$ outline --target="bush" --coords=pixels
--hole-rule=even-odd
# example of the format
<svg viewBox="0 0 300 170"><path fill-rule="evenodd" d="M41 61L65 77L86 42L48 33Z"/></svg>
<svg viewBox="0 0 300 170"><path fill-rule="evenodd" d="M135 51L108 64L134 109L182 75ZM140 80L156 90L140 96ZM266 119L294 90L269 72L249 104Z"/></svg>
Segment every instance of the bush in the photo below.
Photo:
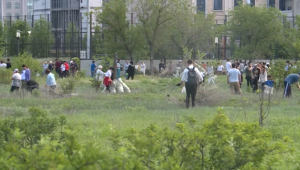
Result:
<svg viewBox="0 0 300 170"><path fill-rule="evenodd" d="M0 84L9 84L11 83L11 79L13 72L10 70L5 68L1 68L0 71L0 78L1 76L0 80Z"/></svg>
<svg viewBox="0 0 300 170"><path fill-rule="evenodd" d="M274 87L277 89L283 89L284 83L283 83L285 78L290 74L297 74L299 71L300 65L298 61L297 65L294 64L293 66L288 69L288 71L285 70L286 62L285 60L277 60L273 63L275 64L271 63L270 64L270 68L268 70L268 75L272 75L272 79L273 78L275 83Z"/></svg>
<svg viewBox="0 0 300 170"><path fill-rule="evenodd" d="M22 65L24 64L28 66L31 72L31 79L35 79L36 77L36 73L42 73L43 69L38 60L34 59L31 54L25 53L21 55L22 56L12 58L12 66L11 70L13 70L17 68L21 71L22 69L23 71Z"/></svg>
<svg viewBox="0 0 300 170"><path fill-rule="evenodd" d="M220 112L214 119L208 122L202 127L197 127L195 119L191 117L187 117L185 123L178 123L175 130L171 130L167 128L161 129L153 125L139 132L134 129L129 130L124 137L111 127L111 146L104 148L97 148L93 145L80 145L72 132L63 130L66 122L64 117L57 119L49 119L44 111L38 108L32 108L28 111L31 113L31 117L20 120L13 120L9 119L0 121L0 169L58 169L92 169L166 169L179 170L202 169L229 169L233 170L242 169L281 169L274 167L279 165L283 154L287 154L290 150L286 148L286 144L289 140L286 138L282 141L272 141L272 135L267 131L262 129L258 124L242 123L230 123L227 117Z"/></svg>
<svg viewBox="0 0 300 170"><path fill-rule="evenodd" d="M74 91L76 83L78 80L76 78L70 77L71 78L64 79L60 79L60 84L63 94L70 94Z"/></svg>

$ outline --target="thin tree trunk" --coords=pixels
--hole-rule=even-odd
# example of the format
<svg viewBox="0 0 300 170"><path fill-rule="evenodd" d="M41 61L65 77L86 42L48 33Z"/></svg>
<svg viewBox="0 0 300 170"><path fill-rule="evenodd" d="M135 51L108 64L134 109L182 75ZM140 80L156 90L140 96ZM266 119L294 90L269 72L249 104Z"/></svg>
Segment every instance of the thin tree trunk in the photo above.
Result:
<svg viewBox="0 0 300 170"><path fill-rule="evenodd" d="M151 42L150 45L150 73L152 77L154 75L153 66L154 52L153 44Z"/></svg>

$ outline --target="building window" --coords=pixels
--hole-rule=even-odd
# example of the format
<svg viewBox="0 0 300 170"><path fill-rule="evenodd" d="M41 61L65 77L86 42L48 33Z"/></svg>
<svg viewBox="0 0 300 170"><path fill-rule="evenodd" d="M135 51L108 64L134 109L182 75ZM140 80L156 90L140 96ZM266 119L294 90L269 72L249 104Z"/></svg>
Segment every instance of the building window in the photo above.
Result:
<svg viewBox="0 0 300 170"><path fill-rule="evenodd" d="M270 7L275 7L275 0L268 0L269 4L267 5Z"/></svg>
<svg viewBox="0 0 300 170"><path fill-rule="evenodd" d="M11 2L6 2L6 9L11 9Z"/></svg>
<svg viewBox="0 0 300 170"><path fill-rule="evenodd" d="M281 11L285 11L286 9L286 0L280 0L279 3L279 8Z"/></svg>
<svg viewBox="0 0 300 170"><path fill-rule="evenodd" d="M20 2L15 2L14 7L16 9L20 9Z"/></svg>
<svg viewBox="0 0 300 170"><path fill-rule="evenodd" d="M250 0L250 2L251 4L249 5L254 6L255 6L255 0Z"/></svg>
<svg viewBox="0 0 300 170"><path fill-rule="evenodd" d="M197 11L200 11L205 12L205 7L206 3L205 5L205 0L197 0Z"/></svg>
<svg viewBox="0 0 300 170"><path fill-rule="evenodd" d="M223 9L222 6L223 8L222 1L223 0L214 0L214 10L222 10Z"/></svg>
<svg viewBox="0 0 300 170"><path fill-rule="evenodd" d="M242 0L234 0L234 7L235 7L241 4L242 2Z"/></svg>

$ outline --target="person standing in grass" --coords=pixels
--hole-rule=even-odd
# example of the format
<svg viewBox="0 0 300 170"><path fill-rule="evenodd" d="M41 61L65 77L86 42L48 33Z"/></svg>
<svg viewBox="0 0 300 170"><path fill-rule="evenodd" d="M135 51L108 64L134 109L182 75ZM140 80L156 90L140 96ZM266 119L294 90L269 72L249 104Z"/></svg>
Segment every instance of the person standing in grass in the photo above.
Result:
<svg viewBox="0 0 300 170"><path fill-rule="evenodd" d="M49 70L52 71L53 71L54 66L52 62L53 61L50 61L48 67Z"/></svg>
<svg viewBox="0 0 300 170"><path fill-rule="evenodd" d="M61 62L60 71L61 71L60 76L61 74L61 78L65 79L66 75L64 74L66 73L65 70L65 66L63 62Z"/></svg>
<svg viewBox="0 0 300 170"><path fill-rule="evenodd" d="M233 68L231 63L229 58L228 60L227 58L226 67L227 74L231 68Z"/></svg>
<svg viewBox="0 0 300 170"><path fill-rule="evenodd" d="M104 79L104 76L107 74L102 71L103 66L101 64L100 66L99 64L98 69L96 73L95 80L101 82L99 83L104 84L102 83Z"/></svg>
<svg viewBox="0 0 300 170"><path fill-rule="evenodd" d="M288 98L291 97L292 92L291 90L291 86L292 84L296 84L297 87L300 91L299 80L300 72L297 74L291 74L286 77L284 81L284 88L285 86L284 95L283 93L284 98Z"/></svg>
<svg viewBox="0 0 300 170"><path fill-rule="evenodd" d="M9 69L12 67L11 64L10 59L7 59L6 68Z"/></svg>
<svg viewBox="0 0 300 170"><path fill-rule="evenodd" d="M117 76L116 74L118 80L120 77L121 68L120 61L118 58L116 65L117 63Z"/></svg>
<svg viewBox="0 0 300 170"><path fill-rule="evenodd" d="M262 93L264 92L264 86L266 81L268 80L267 75L266 67L265 66L261 66L261 74L260 72L258 83L259 83L261 87Z"/></svg>
<svg viewBox="0 0 300 170"><path fill-rule="evenodd" d="M126 80L128 76L128 68L130 64L128 59L127 61L126 59L126 63L124 64L125 76Z"/></svg>
<svg viewBox="0 0 300 170"><path fill-rule="evenodd" d="M144 76L146 71L146 66L144 62L142 60L141 63L140 68L142 69L140 69L143 74Z"/></svg>
<svg viewBox="0 0 300 170"><path fill-rule="evenodd" d="M110 67L108 71L106 72L105 77L103 81L104 86L105 84L106 90L108 90L110 92L109 86L112 84L112 79L111 79L114 69L115 68Z"/></svg>
<svg viewBox="0 0 300 170"><path fill-rule="evenodd" d="M90 65L91 69L91 77L93 78L95 75L96 70L96 66L95 61L92 61L92 64Z"/></svg>
<svg viewBox="0 0 300 170"><path fill-rule="evenodd" d="M69 64L65 61L64 60L65 70L65 77L68 77L69 75Z"/></svg>
<svg viewBox="0 0 300 170"><path fill-rule="evenodd" d="M224 67L222 63L218 63L218 67L217 72L218 70L218 75L222 75Z"/></svg>
<svg viewBox="0 0 300 170"><path fill-rule="evenodd" d="M8 66L2 61L0 61L0 68L6 68Z"/></svg>
<svg viewBox="0 0 300 170"><path fill-rule="evenodd" d="M128 69L128 75L127 79L128 81L130 77L132 81L134 78L135 70L135 66L133 65L133 61L131 61L129 66Z"/></svg>
<svg viewBox="0 0 300 170"><path fill-rule="evenodd" d="M17 69L15 69L12 76L11 81L12 79L12 84L10 92L18 91L21 86L21 75L19 74L19 70Z"/></svg>
<svg viewBox="0 0 300 170"><path fill-rule="evenodd" d="M241 94L242 92L240 88L241 78L241 74L239 70L237 68L236 70L236 65L234 62L231 66L233 67L228 71L227 78L227 83L230 84L231 93L234 94Z"/></svg>
<svg viewBox="0 0 300 170"><path fill-rule="evenodd" d="M252 80L253 79L252 64L250 61L247 66L246 66L244 70L245 76L245 78L247 82L247 87L249 90L250 92L250 87L253 87Z"/></svg>
<svg viewBox="0 0 300 170"><path fill-rule="evenodd" d="M45 72L47 76L47 78L46 82L45 87L49 87L49 94L55 94L56 84L55 75L52 73L51 72L48 68Z"/></svg>
<svg viewBox="0 0 300 170"><path fill-rule="evenodd" d="M46 75L45 74L46 69L48 69L48 65L49 66L46 60L43 65L43 72L42 76Z"/></svg>
<svg viewBox="0 0 300 170"><path fill-rule="evenodd" d="M59 77L62 77L61 72L61 62L57 59L55 59L56 63L55 61L55 70Z"/></svg>
<svg viewBox="0 0 300 170"><path fill-rule="evenodd" d="M183 83L183 82L185 83L186 93L186 108L189 108L190 99L191 97L192 103L192 107L195 107L195 99L197 92L197 88L199 84L203 79L201 74L197 67L194 66L192 60L188 60L187 62L188 66L183 72L182 79L181 77L181 82L177 84L177 86L181 86Z"/></svg>

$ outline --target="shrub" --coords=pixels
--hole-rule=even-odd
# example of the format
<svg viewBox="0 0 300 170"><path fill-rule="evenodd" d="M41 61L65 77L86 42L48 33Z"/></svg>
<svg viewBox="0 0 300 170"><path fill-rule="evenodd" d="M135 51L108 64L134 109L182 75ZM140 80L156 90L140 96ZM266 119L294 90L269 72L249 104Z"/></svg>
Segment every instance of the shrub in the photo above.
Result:
<svg viewBox="0 0 300 170"><path fill-rule="evenodd" d="M274 79L275 83L274 87L277 89L283 89L284 83L283 85L284 80L288 75L293 73L296 74L300 71L299 70L300 66L298 62L297 64L299 65L294 65L288 69L288 71L285 70L286 62L285 60L277 60L273 63L269 63L271 64L269 70L268 68L268 73L270 76L271 74Z"/></svg>
<svg viewBox="0 0 300 170"><path fill-rule="evenodd" d="M11 78L13 73L12 71L5 68L1 68L0 71L0 78L1 76L0 80L0 84L10 84L11 82Z"/></svg>
<svg viewBox="0 0 300 170"><path fill-rule="evenodd" d="M280 158L289 151L286 147L287 137L281 141L273 141L270 133L256 124L244 123L230 123L227 117L220 112L214 119L208 122L202 127L197 127L195 119L191 117L187 117L184 123L178 123L175 130L171 130L167 128L161 129L153 125L139 132L134 129L129 130L124 137L110 126L111 132L111 149L97 148L93 145L80 145L73 133L63 130L67 120L63 117L59 119L49 119L44 111L38 108L30 108L31 117L20 120L14 120L8 119L0 121L0 169L58 169L96 169L170 169L174 170L207 169L230 169L234 170L243 169L278 169L273 166L280 165ZM54 135L58 130L60 135Z"/></svg>
<svg viewBox="0 0 300 170"><path fill-rule="evenodd" d="M31 79L35 79L36 77L36 73L40 73L41 74L43 69L38 60L34 59L31 54L25 53L21 55L22 56L12 58L12 66L11 70L13 70L17 68L21 71L22 69L23 71L22 65L24 64L28 66L31 71Z"/></svg>
<svg viewBox="0 0 300 170"><path fill-rule="evenodd" d="M76 83L78 80L76 78L70 77L71 78L64 79L60 79L60 84L63 94L70 94L74 91Z"/></svg>

